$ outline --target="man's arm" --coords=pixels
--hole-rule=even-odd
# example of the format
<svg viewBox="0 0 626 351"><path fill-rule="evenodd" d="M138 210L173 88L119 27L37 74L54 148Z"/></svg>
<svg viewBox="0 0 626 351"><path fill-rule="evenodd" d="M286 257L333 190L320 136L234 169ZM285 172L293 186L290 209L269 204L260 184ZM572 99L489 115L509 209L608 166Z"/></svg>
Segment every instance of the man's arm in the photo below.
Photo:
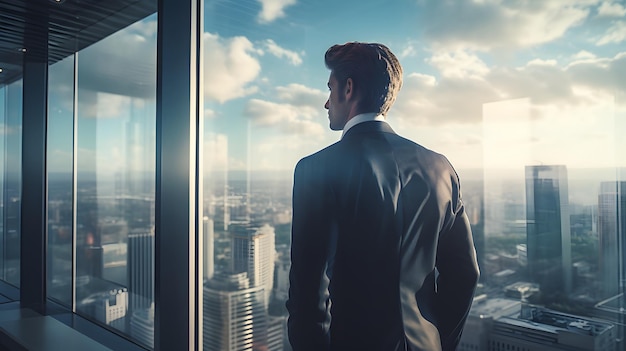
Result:
<svg viewBox="0 0 626 351"><path fill-rule="evenodd" d="M319 171L319 166L313 165L310 158L301 160L296 167L294 176L292 234L291 247L291 261L289 299L286 304L289 314L288 326L290 342L294 351L307 350L323 351L329 349L329 338L328 331L330 323L328 286L326 271L330 232L330 222L326 188Z"/></svg>
<svg viewBox="0 0 626 351"><path fill-rule="evenodd" d="M459 342L473 299L475 289L479 276L479 272L470 224L459 198L459 206L453 224L447 232L441 233L437 257L437 267L438 271L436 307L439 316L438 323L442 345L442 350L455 350Z"/></svg>

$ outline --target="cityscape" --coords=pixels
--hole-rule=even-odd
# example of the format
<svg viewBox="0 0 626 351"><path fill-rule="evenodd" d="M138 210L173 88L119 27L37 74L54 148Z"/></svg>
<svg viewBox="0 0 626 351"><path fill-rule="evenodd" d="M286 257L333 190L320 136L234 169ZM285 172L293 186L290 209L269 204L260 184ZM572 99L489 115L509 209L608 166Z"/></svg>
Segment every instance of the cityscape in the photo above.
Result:
<svg viewBox="0 0 626 351"><path fill-rule="evenodd" d="M493 183L485 182L492 175L468 172L465 180L461 169L463 196L473 230L482 276L460 346L460 350L570 350L621 350L624 346L624 261L626 182L576 175L593 174L559 165L529 165L515 178ZM291 211L291 177L290 173L236 172L215 172L205 178L202 226L203 244L203 350L290 350L286 332L287 313L284 305L288 295L289 250ZM98 321L123 332L148 347L153 346L154 310L154 200L149 191L154 185L150 181L132 182L118 175L112 183L86 181L79 185L77 228L76 302L78 310ZM71 192L60 182L50 185L49 232L52 254L51 295L71 296L71 274L68 227L62 224L71 220Z"/></svg>

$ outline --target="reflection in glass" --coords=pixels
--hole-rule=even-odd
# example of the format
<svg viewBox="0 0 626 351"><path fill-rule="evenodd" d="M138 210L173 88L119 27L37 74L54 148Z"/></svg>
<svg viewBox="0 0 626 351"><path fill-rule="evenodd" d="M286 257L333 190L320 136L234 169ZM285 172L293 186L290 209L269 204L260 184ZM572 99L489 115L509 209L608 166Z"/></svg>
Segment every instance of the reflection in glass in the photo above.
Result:
<svg viewBox="0 0 626 351"><path fill-rule="evenodd" d="M126 333L146 346L153 347L154 259L154 242L156 98L156 15L152 15L79 52L78 57L77 125L76 236L76 308L78 312Z"/></svg>
<svg viewBox="0 0 626 351"><path fill-rule="evenodd" d="M2 126L0 133L0 147L2 151L0 157L0 195L0 216L1 220L0 229L0 279L19 287L20 281L20 246L21 220L22 148L22 81L20 80L0 88L0 122Z"/></svg>
<svg viewBox="0 0 626 351"><path fill-rule="evenodd" d="M74 55L50 66L48 78L49 89L48 100L47 160L48 182L48 220L47 224L48 250L47 261L48 296L69 307L72 303L72 282L73 192L73 182L74 110Z"/></svg>

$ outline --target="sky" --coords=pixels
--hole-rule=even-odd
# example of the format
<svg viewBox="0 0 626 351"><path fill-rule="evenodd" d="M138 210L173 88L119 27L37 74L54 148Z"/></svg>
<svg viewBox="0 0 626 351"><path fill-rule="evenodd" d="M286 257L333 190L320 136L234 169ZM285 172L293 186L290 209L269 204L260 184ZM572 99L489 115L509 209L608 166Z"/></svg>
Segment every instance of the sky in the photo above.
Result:
<svg viewBox="0 0 626 351"><path fill-rule="evenodd" d="M291 171L299 159L339 140L341 133L330 131L324 104L328 96L327 83L329 72L324 65L323 54L330 45L352 41L381 42L395 52L404 68L403 87L386 120L401 135L447 156L457 169L496 168L519 169L528 164L564 164L569 167L613 167L626 165L626 141L621 137L626 131L626 1L571 0L531 1L508 0L438 1L412 0L387 1L277 0L206 0L205 5L203 44L204 152L206 170L244 170ZM109 170L126 163L121 160L130 148L137 152L139 146L120 147L119 135L123 135L133 114L154 114L157 17L153 15L79 53L79 127L85 126L84 136L79 135L79 154L91 155L97 147L98 169ZM61 114L72 106L60 97L53 109ZM71 73L72 65L58 71L61 76ZM89 135L88 130L97 130L98 138Z"/></svg>

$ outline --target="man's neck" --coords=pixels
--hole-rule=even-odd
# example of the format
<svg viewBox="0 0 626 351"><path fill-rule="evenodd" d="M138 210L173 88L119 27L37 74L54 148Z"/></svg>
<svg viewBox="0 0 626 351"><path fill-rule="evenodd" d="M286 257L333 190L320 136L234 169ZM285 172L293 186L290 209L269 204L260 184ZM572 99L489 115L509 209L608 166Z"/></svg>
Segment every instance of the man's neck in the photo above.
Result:
<svg viewBox="0 0 626 351"><path fill-rule="evenodd" d="M343 129L342 138L349 129L358 124L369 121L385 121L385 116L374 112L370 113L365 113L359 114L349 119Z"/></svg>

